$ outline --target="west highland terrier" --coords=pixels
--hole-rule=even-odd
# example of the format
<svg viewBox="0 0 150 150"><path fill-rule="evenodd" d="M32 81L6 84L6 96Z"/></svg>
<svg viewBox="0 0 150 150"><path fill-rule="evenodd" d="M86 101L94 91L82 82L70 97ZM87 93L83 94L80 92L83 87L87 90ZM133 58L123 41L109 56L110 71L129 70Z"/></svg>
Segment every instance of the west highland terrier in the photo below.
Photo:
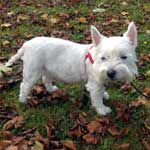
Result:
<svg viewBox="0 0 150 150"><path fill-rule="evenodd" d="M66 40L56 38L42 37L37 37L25 42L16 55L15 55L7 62L6 66L10 66L17 60L21 58L23 59L23 80L20 86L20 95L19 99L21 103L26 103L27 97L33 86L41 77L48 92L51 92L57 90L57 87L52 85L52 81L58 81L70 83L76 82L85 81L87 90L89 91L91 97L91 101L92 105L96 110L98 114L105 115L111 112L111 109L103 104L103 98L108 98L109 96L105 89L104 84L110 81L114 81L121 80L129 82L133 80L137 74L136 57L135 49L137 45L137 31L134 22L131 22L123 36L115 37L108 37L104 36L93 26L91 26L91 30L92 44L80 44L76 43Z"/></svg>

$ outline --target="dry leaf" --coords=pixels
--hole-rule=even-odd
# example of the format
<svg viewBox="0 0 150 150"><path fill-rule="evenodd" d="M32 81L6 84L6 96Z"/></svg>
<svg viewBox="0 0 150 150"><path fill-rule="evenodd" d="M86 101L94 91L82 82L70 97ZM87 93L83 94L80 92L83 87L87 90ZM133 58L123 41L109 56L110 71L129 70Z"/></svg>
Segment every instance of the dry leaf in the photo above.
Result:
<svg viewBox="0 0 150 150"><path fill-rule="evenodd" d="M16 146L12 146L12 145L8 147L4 150L18 150L18 147Z"/></svg>
<svg viewBox="0 0 150 150"><path fill-rule="evenodd" d="M11 12L8 12L7 14L9 17L15 14L12 10Z"/></svg>
<svg viewBox="0 0 150 150"><path fill-rule="evenodd" d="M43 20L47 20L48 18L48 14L42 14L41 17Z"/></svg>
<svg viewBox="0 0 150 150"><path fill-rule="evenodd" d="M9 44L11 43L7 40L6 40L2 42L3 47L4 46Z"/></svg>
<svg viewBox="0 0 150 150"><path fill-rule="evenodd" d="M80 17L79 19L78 17L78 22L82 23L86 23L87 21L85 17Z"/></svg>
<svg viewBox="0 0 150 150"><path fill-rule="evenodd" d="M101 142L102 138L100 135L96 135L88 133L89 134L84 135L83 138L87 144L96 144L100 142Z"/></svg>
<svg viewBox="0 0 150 150"><path fill-rule="evenodd" d="M87 126L87 128L90 133L95 133L93 132L100 133L102 132L102 125L97 121L91 121Z"/></svg>
<svg viewBox="0 0 150 150"><path fill-rule="evenodd" d="M12 26L12 24L10 23L5 23L0 25L2 26L0 27L4 27L7 28Z"/></svg>
<svg viewBox="0 0 150 150"><path fill-rule="evenodd" d="M146 150L150 150L150 140L144 139L142 139L142 144L145 146Z"/></svg>
<svg viewBox="0 0 150 150"><path fill-rule="evenodd" d="M43 143L42 145L39 141L35 141L35 145L31 147L31 150L44 150L44 148Z"/></svg>
<svg viewBox="0 0 150 150"><path fill-rule="evenodd" d="M55 24L59 22L60 20L57 18L50 18L48 21L53 24Z"/></svg>
<svg viewBox="0 0 150 150"><path fill-rule="evenodd" d="M29 19L29 16L25 14L21 14L17 16L17 21L21 20L25 20Z"/></svg>
<svg viewBox="0 0 150 150"><path fill-rule="evenodd" d="M77 150L77 146L74 144L72 140L67 140L62 142L64 146L70 150Z"/></svg>
<svg viewBox="0 0 150 150"><path fill-rule="evenodd" d="M127 11L123 11L120 13L124 16L128 15L129 13Z"/></svg>
<svg viewBox="0 0 150 150"><path fill-rule="evenodd" d="M24 121L23 116L16 116L16 117L11 120L10 120L4 124L3 128L6 130L10 130L15 127L16 128L22 126L23 122Z"/></svg>
<svg viewBox="0 0 150 150"><path fill-rule="evenodd" d="M10 145L11 145L11 141L7 140L1 140L0 143L0 150L3 150L4 149Z"/></svg>
<svg viewBox="0 0 150 150"><path fill-rule="evenodd" d="M121 144L115 147L119 148L117 149L122 149L127 150L129 148L130 144L131 143L125 143Z"/></svg>

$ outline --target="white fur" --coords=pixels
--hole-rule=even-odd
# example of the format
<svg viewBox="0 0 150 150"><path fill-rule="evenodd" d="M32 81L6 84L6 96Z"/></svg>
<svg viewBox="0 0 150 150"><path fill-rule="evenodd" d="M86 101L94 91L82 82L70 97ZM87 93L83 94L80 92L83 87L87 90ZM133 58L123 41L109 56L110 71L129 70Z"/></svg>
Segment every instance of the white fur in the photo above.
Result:
<svg viewBox="0 0 150 150"><path fill-rule="evenodd" d="M116 74L113 80L123 80L128 82L132 81L137 73L135 49L137 42L137 35L136 28L133 22L129 24L127 32L125 33L123 37L112 37L108 38L100 34L98 30L95 27L91 26L91 34L92 40L94 47L90 52L94 60L94 64L91 64L90 60L85 58L87 52L92 44L80 44L65 40L55 38L41 37L37 37L25 42L21 48L16 55L11 58L6 65L8 66L12 65L15 61L23 56L23 80L20 87L20 102L25 103L28 95L31 89L36 82L41 78L42 78L45 85L48 91L51 92L57 89L57 87L52 85L52 81L56 80L59 81L71 83L76 82L85 81L87 90L90 92L92 106L96 108L97 112L102 115L104 115L112 111L111 109L103 104L103 98L107 98L110 96L105 92L104 83L112 80L108 75L108 71L115 70ZM122 59L122 56L126 56L128 59Z"/></svg>

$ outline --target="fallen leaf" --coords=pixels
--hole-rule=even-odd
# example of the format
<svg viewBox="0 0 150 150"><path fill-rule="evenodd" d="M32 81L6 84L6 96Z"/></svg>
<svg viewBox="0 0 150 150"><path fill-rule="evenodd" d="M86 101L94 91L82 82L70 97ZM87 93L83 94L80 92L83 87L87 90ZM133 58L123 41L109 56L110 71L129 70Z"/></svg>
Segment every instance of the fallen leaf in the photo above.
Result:
<svg viewBox="0 0 150 150"><path fill-rule="evenodd" d="M45 87L38 85L34 87L33 90L33 95L37 96L41 96L46 92Z"/></svg>
<svg viewBox="0 0 150 150"><path fill-rule="evenodd" d="M24 35L26 38L32 38L33 36L31 33L25 32Z"/></svg>
<svg viewBox="0 0 150 150"><path fill-rule="evenodd" d="M18 114L15 108L8 106L0 106L0 121L2 124L8 122L6 121L12 120L17 114L18 116Z"/></svg>
<svg viewBox="0 0 150 150"><path fill-rule="evenodd" d="M127 150L129 148L130 144L131 143L122 143L124 144L117 145L116 148L120 149L124 149Z"/></svg>
<svg viewBox="0 0 150 150"><path fill-rule="evenodd" d="M93 11L93 12L98 13L102 13L106 11L104 8L95 8Z"/></svg>
<svg viewBox="0 0 150 150"><path fill-rule="evenodd" d="M78 22L81 23L86 23L87 21L85 17L80 17L79 19L78 17Z"/></svg>
<svg viewBox="0 0 150 150"><path fill-rule="evenodd" d="M9 12L6 14L10 17L15 14L12 10L11 12Z"/></svg>
<svg viewBox="0 0 150 150"><path fill-rule="evenodd" d="M41 17L43 20L47 20L48 18L48 14L42 14Z"/></svg>
<svg viewBox="0 0 150 150"><path fill-rule="evenodd" d="M9 131L2 130L1 132L0 130L0 138L5 139L10 139L12 137L12 133Z"/></svg>
<svg viewBox="0 0 150 150"><path fill-rule="evenodd" d="M7 28L12 26L12 24L10 23L5 23L1 24L1 27L3 27Z"/></svg>
<svg viewBox="0 0 150 150"><path fill-rule="evenodd" d="M150 97L150 87L146 87L145 89L144 87L144 94L145 94Z"/></svg>
<svg viewBox="0 0 150 150"><path fill-rule="evenodd" d="M61 150L63 147L62 143L61 143L58 141L52 141L51 139L50 143L50 147L53 147L55 149L60 149Z"/></svg>
<svg viewBox="0 0 150 150"><path fill-rule="evenodd" d="M10 120L4 124L3 128L6 130L10 130L15 127L15 128L20 127L21 127L24 121L23 116L16 116L16 117L11 120Z"/></svg>
<svg viewBox="0 0 150 150"><path fill-rule="evenodd" d="M49 21L49 22L53 24L56 24L60 21L59 18L51 18L47 20Z"/></svg>
<svg viewBox="0 0 150 150"><path fill-rule="evenodd" d="M70 137L80 137L84 135L86 132L87 134L87 130L82 126L76 124L71 128L69 129L68 133Z"/></svg>
<svg viewBox="0 0 150 150"><path fill-rule="evenodd" d="M7 140L1 140L0 143L0 150L5 150L10 144L11 146L11 141Z"/></svg>
<svg viewBox="0 0 150 150"><path fill-rule="evenodd" d="M22 140L18 145L17 143L18 149L19 150L29 150L29 142L26 140Z"/></svg>
<svg viewBox="0 0 150 150"><path fill-rule="evenodd" d="M31 148L31 150L44 150L44 148L43 144L38 141L35 141L34 147L33 145Z"/></svg>
<svg viewBox="0 0 150 150"><path fill-rule="evenodd" d="M7 40L6 40L2 42L3 47L4 46L9 44L11 43Z"/></svg>
<svg viewBox="0 0 150 150"><path fill-rule="evenodd" d="M123 6L128 6L128 3L124 1L120 4Z"/></svg>
<svg viewBox="0 0 150 150"><path fill-rule="evenodd" d="M145 97L138 97L138 103L142 103L141 104L146 106L149 107L150 107L150 99L146 99Z"/></svg>
<svg viewBox="0 0 150 150"><path fill-rule="evenodd" d="M102 138L100 135L88 133L89 134L84 135L83 138L87 144L96 144L100 142L101 142Z"/></svg>
<svg viewBox="0 0 150 150"><path fill-rule="evenodd" d="M76 144L73 144L75 143L71 140L67 140L62 142L65 147L71 150L77 150L77 148Z"/></svg>
<svg viewBox="0 0 150 150"><path fill-rule="evenodd" d="M120 13L124 16L128 15L129 13L127 11L123 11Z"/></svg>
<svg viewBox="0 0 150 150"><path fill-rule="evenodd" d="M19 14L17 17L17 21L21 20L25 20L29 19L29 16L25 14Z"/></svg>
<svg viewBox="0 0 150 150"><path fill-rule="evenodd" d="M142 139L142 144L145 146L146 150L150 150L150 140L146 139Z"/></svg>
<svg viewBox="0 0 150 150"><path fill-rule="evenodd" d="M91 121L87 126L88 131L91 133L96 133L94 132L98 133L101 133L103 129L101 124L97 121Z"/></svg>
<svg viewBox="0 0 150 150"><path fill-rule="evenodd" d="M65 91L61 90L57 90L51 93L52 100L53 99L60 99L66 101L68 99L68 95Z"/></svg>
<svg viewBox="0 0 150 150"><path fill-rule="evenodd" d="M113 136L123 136L128 134L129 130L128 128L124 128L120 130L121 129L119 129L115 126L110 126L112 127L108 128L108 132Z"/></svg>
<svg viewBox="0 0 150 150"><path fill-rule="evenodd" d="M4 150L18 150L18 147L16 146L15 146L12 145L8 147Z"/></svg>

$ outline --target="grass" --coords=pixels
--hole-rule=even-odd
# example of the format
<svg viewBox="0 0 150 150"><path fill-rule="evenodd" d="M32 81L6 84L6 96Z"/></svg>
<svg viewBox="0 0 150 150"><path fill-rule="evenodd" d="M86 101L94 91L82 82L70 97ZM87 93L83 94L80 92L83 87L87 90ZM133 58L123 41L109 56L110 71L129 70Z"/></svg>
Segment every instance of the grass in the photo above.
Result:
<svg viewBox="0 0 150 150"><path fill-rule="evenodd" d="M84 43L84 31L89 30L90 25L92 24L98 27L103 34L109 35L113 34L120 35L126 30L127 26L126 22L134 20L138 27L139 37L138 35L139 43L137 50L138 56L142 53L147 54L149 53L150 43L150 35L145 32L150 29L148 25L149 24L146 18L148 18L148 14L143 6L144 2L141 0L134 0L128 1L128 6L120 5L125 1L121 0L96 0L94 3L92 0L88 6L84 1L74 5L56 5L49 7L44 4L44 0L40 2L38 1L39 6L35 3L31 3L31 5L25 4L25 6L19 6L19 2L15 0L11 2L7 2L11 4L7 8L2 14L3 18L0 23L4 23L9 22L13 24L10 28L0 28L0 56L9 57L17 51L21 44L20 39L25 40L29 39L25 36L25 32L31 34L34 36L38 36L39 34L49 36L56 30L61 32L64 31L64 35L56 35L57 37L66 38L66 37L76 42L80 42ZM16 107L19 113L24 116L25 120L25 127L37 127L41 134L46 135L45 126L49 118L57 118L62 119L62 122L58 125L58 129L56 131L56 135L62 140L70 139L67 132L70 127L72 127L73 122L68 115L73 111L85 112L90 120L98 116L94 110L90 108L90 105L83 107L82 109L74 106L71 101L68 101L64 103L60 103L54 104L47 106L40 106L37 108L30 108L26 109L18 103L19 87L18 83L11 88L7 90L0 91L0 99L4 99L6 104L10 106ZM122 122L116 121L117 125L128 127L131 130L127 136L120 139L116 139L110 135L107 135L103 138L102 143L95 145L88 145L83 142L80 138L75 138L74 140L77 144L79 150L83 149L88 150L118 150L114 145L125 143L130 143L130 149L139 150L143 150L145 149L141 143L139 138L137 134L137 130L143 125L144 118L150 114L144 107L138 110L134 110L133 115L133 119L130 124L122 124ZM138 97L138 93L131 93L129 92L126 94L119 89L117 85L107 89L111 96L111 100L107 103L111 105L114 101L119 101L124 104L134 100ZM82 100L83 94L83 83L79 84L69 85L68 84L56 83L59 88L63 89L69 93L70 99L77 97ZM58 18L60 13L67 13L70 18L62 20L56 24L50 23L46 23L46 21L41 19L41 15L47 13L49 17ZM31 16L29 20L20 20L18 23L16 19L18 14L25 14L30 15L36 16L31 19ZM81 17L85 17L87 20L90 14L96 18L89 23L79 23L78 18ZM136 81L137 85L145 87L150 86L150 79L148 77L143 81ZM108 18L114 18L119 21L116 23L111 23L107 26L103 26L102 24L110 19ZM102 13L93 13L92 10L96 8L106 8L106 12ZM138 71L144 74L149 70L150 66L148 61L145 68ZM12 17L12 21L7 15L7 13L12 11L15 14ZM18 135L22 129L14 129L13 132ZM113 108L114 112L109 116L114 119L116 114L115 112L115 108ZM9 45L3 45L3 41L9 40ZM63 27L67 22L70 26L71 24L71 28ZM129 13L126 15L120 14L124 11ZM140 115L146 112L149 113L145 116ZM16 73L16 68L12 70ZM143 44L146 40L147 44Z"/></svg>

